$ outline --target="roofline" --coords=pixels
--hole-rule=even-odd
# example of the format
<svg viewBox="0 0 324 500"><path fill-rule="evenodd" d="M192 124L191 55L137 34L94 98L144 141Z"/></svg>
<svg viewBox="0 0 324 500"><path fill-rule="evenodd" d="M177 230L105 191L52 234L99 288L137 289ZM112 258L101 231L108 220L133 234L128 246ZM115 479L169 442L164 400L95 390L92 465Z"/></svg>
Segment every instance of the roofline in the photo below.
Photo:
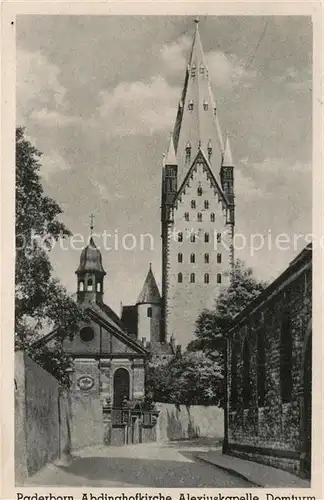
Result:
<svg viewBox="0 0 324 500"><path fill-rule="evenodd" d="M295 269L302 265L306 266L309 261L312 262L312 244L309 244L293 259L285 270L272 282L268 285L266 289L261 292L253 301L248 304L244 310L234 317L232 325L228 331L228 334L230 334L236 329L238 325L242 323L247 316L254 311L264 302L268 299L273 292L297 270Z"/></svg>

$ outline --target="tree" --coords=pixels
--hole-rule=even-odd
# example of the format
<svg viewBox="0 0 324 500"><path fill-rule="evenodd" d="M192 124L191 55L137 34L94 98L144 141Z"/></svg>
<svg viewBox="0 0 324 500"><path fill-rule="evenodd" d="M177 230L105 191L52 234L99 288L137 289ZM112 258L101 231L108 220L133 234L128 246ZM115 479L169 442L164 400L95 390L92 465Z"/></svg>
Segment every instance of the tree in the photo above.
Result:
<svg viewBox="0 0 324 500"><path fill-rule="evenodd" d="M54 342L52 347L46 347L33 349L32 344L41 334L46 329L53 328L57 329L57 338L62 339L67 332L71 337L77 331L78 325L83 318L83 313L73 299L68 296L66 291L52 275L52 268L49 256L49 252L55 242L62 238L68 238L72 234L58 218L62 214L62 210L52 198L46 196L43 189L39 172L41 165L39 160L42 154L24 137L24 129L18 128L16 132L16 255L15 278L15 346L24 349L45 368L63 380L62 371L67 361L62 349L62 342L58 341Z"/></svg>
<svg viewBox="0 0 324 500"><path fill-rule="evenodd" d="M218 364L211 360L202 352L186 352L180 357L172 359L169 363L165 364L151 365L148 370L147 374L146 387L147 392L152 395L153 401L173 403L177 405L185 405L188 407L192 405L221 405L223 400L223 376Z"/></svg>
<svg viewBox="0 0 324 500"><path fill-rule="evenodd" d="M204 310L197 319L195 334L196 338L188 345L188 351L203 351L212 358L222 356L224 344L224 337L226 332L230 327L236 315L240 313L245 307L265 289L267 283L257 280L253 275L253 269L245 267L244 261L237 259L230 277L230 285L224 290L220 294L215 302L215 308L212 310Z"/></svg>

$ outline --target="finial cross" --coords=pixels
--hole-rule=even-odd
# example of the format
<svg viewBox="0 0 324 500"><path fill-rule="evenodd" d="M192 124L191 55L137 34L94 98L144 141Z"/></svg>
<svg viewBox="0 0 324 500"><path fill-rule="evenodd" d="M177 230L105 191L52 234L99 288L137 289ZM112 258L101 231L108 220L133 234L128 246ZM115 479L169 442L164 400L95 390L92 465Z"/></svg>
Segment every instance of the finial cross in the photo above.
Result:
<svg viewBox="0 0 324 500"><path fill-rule="evenodd" d="M90 233L92 236L92 234L94 227L94 214L91 214L90 217Z"/></svg>

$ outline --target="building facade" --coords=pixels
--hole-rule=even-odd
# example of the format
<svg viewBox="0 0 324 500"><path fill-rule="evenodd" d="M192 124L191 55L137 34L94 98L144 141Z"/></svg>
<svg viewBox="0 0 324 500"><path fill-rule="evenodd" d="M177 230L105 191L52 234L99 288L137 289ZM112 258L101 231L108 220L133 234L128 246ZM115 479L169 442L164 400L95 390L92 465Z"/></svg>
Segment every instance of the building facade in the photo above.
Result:
<svg viewBox="0 0 324 500"><path fill-rule="evenodd" d="M239 457L255 460L291 471L305 477L311 477L311 420L312 398L312 251L309 245L296 258L285 271L242 312L238 316L233 327L228 334L226 356L226 400L224 452Z"/></svg>
<svg viewBox="0 0 324 500"><path fill-rule="evenodd" d="M163 165L162 182L161 220L162 228L162 340L167 341L174 337L176 341L184 347L194 338L195 322L204 308L211 307L220 289L229 284L229 272L233 263L234 199L234 165L228 136L223 140L218 118L218 111L212 93L197 22L192 48L185 76L185 80L174 129Z"/></svg>

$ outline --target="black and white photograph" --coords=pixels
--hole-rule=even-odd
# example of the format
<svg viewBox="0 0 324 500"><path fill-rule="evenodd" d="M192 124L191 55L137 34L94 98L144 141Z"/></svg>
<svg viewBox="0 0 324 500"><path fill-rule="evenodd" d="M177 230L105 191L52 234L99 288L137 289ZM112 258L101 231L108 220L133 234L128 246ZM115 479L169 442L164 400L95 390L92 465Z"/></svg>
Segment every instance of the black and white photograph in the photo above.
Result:
<svg viewBox="0 0 324 500"><path fill-rule="evenodd" d="M313 188L316 183L313 152L314 44L314 20L311 15L255 15L177 14L83 14L70 12L18 14L12 22L15 35L15 132L14 341L14 483L19 490L42 488L54 492L56 487L92 489L107 493L112 490L181 488L176 500L188 500L189 488L212 488L215 495L233 488L251 492L271 487L266 500L279 500L274 488L289 489L286 500L315 499L306 492L314 485L314 407L313 320L313 253L322 245L314 231ZM61 496L55 498L90 500L90 496ZM18 492L17 500L31 500ZM305 487L300 497L292 493Z"/></svg>

